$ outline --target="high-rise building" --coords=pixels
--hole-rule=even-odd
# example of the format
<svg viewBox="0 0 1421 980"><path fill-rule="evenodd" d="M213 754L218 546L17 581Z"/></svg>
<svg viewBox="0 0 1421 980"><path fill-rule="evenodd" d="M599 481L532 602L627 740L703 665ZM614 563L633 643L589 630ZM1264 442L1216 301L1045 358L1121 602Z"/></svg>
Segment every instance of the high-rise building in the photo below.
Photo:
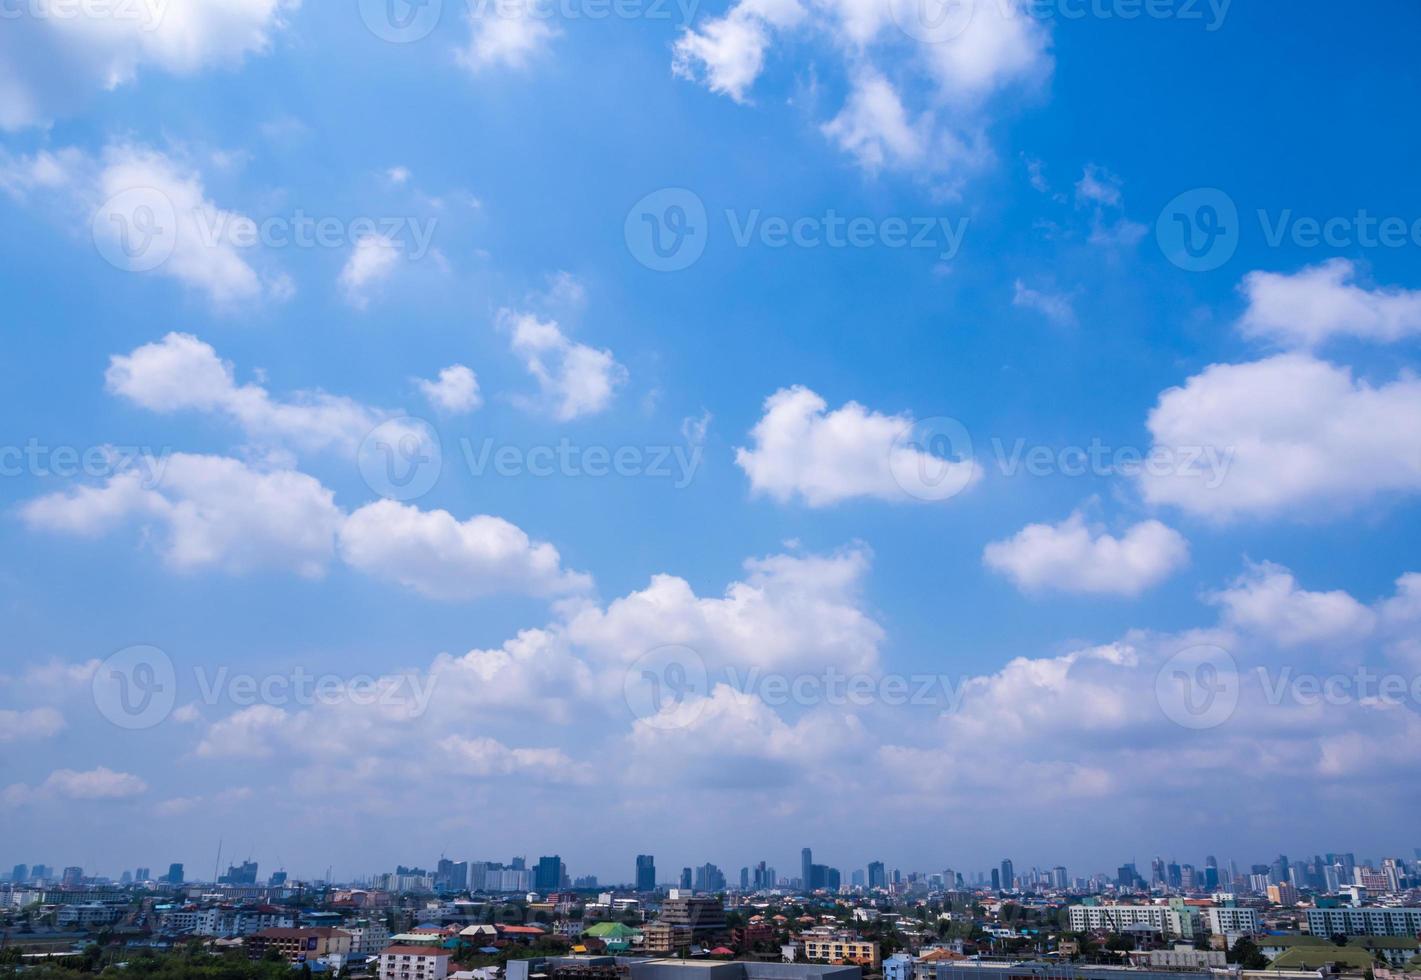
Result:
<svg viewBox="0 0 1421 980"><path fill-rule="evenodd" d="M641 892L652 892L656 890L656 873L653 855L638 855L636 859L636 891Z"/></svg>
<svg viewBox="0 0 1421 980"><path fill-rule="evenodd" d="M164 879L166 883L173 885L181 885L184 881L184 865L181 863L171 863L167 874Z"/></svg>
<svg viewBox="0 0 1421 980"><path fill-rule="evenodd" d="M1001 863L1001 888L1008 891L1013 889L1015 880L1013 864L1010 859L1004 859Z"/></svg>
<svg viewBox="0 0 1421 980"><path fill-rule="evenodd" d="M240 865L230 865L225 875L219 876L218 884L239 885L252 885L256 884L258 872L258 864L254 861L245 861Z"/></svg>
<svg viewBox="0 0 1421 980"><path fill-rule="evenodd" d="M534 884L535 890L545 893L558 890L562 886L563 870L563 865L559 855L555 855L540 857L535 871Z"/></svg>
<svg viewBox="0 0 1421 980"><path fill-rule="evenodd" d="M991 890L998 893L1001 889L1001 879L1000 870L994 867L991 871Z"/></svg>
<svg viewBox="0 0 1421 980"><path fill-rule="evenodd" d="M1059 890L1064 890L1068 885L1067 869L1063 866L1054 866L1051 871L1050 878L1052 887Z"/></svg>
<svg viewBox="0 0 1421 980"><path fill-rule="evenodd" d="M887 882L885 867L883 861L873 861L868 864L867 870L868 876L868 887L871 889L877 889L886 888Z"/></svg>
<svg viewBox="0 0 1421 980"><path fill-rule="evenodd" d="M152 880L151 869L147 867L138 867L134 872L134 880L141 882Z"/></svg>
<svg viewBox="0 0 1421 980"><path fill-rule="evenodd" d="M288 879L287 871L279 870L271 875L267 884L273 888L283 887L286 883Z"/></svg>
<svg viewBox="0 0 1421 980"><path fill-rule="evenodd" d="M805 891L809 891L813 889L813 867L812 850L808 847L804 847L801 852L801 886Z"/></svg>
<svg viewBox="0 0 1421 980"><path fill-rule="evenodd" d="M747 893L750 889L750 868L747 866L741 868L740 877L740 890Z"/></svg>
<svg viewBox="0 0 1421 980"><path fill-rule="evenodd" d="M18 864L13 867L11 877L11 881L15 883L21 883L26 882L29 878L29 869L27 865L23 864Z"/></svg>
<svg viewBox="0 0 1421 980"><path fill-rule="evenodd" d="M694 876L694 891L720 892L725 890L726 883L724 875L718 867L712 863L708 863L695 869Z"/></svg>
<svg viewBox="0 0 1421 980"><path fill-rule="evenodd" d="M62 887L77 887L82 884L83 878L83 868L76 866L69 866L64 869L61 880Z"/></svg>
<svg viewBox="0 0 1421 980"><path fill-rule="evenodd" d="M682 890L688 891L692 890L693 882L693 873L691 867L684 867L681 872L679 885Z"/></svg>

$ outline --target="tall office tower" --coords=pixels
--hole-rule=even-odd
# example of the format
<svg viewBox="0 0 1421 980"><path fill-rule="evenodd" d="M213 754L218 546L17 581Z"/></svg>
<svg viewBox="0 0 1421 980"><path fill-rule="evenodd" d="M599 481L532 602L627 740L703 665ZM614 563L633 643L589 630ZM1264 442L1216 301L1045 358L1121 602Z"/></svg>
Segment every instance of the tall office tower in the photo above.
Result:
<svg viewBox="0 0 1421 980"><path fill-rule="evenodd" d="M1067 869L1063 866L1054 866L1051 871L1051 881L1052 887L1063 891L1068 885Z"/></svg>
<svg viewBox="0 0 1421 980"><path fill-rule="evenodd" d="M1204 886L1206 890L1213 891L1218 889L1220 882L1219 866L1217 860L1212 854L1206 857L1206 863L1204 871Z"/></svg>
<svg viewBox="0 0 1421 980"><path fill-rule="evenodd" d="M181 863L171 863L165 878L166 883L174 885L181 885L184 881L184 865Z"/></svg>
<svg viewBox="0 0 1421 980"><path fill-rule="evenodd" d="M16 864L12 870L11 881L16 884L26 882L29 877L29 869L27 865L23 864Z"/></svg>
<svg viewBox="0 0 1421 980"><path fill-rule="evenodd" d="M862 888L866 886L866 876L863 869L857 869L851 872L851 883L853 887Z"/></svg>
<svg viewBox="0 0 1421 980"><path fill-rule="evenodd" d="M82 884L83 876L83 871L81 867L75 866L69 866L64 869L61 880L61 885L65 887L76 887Z"/></svg>
<svg viewBox="0 0 1421 980"><path fill-rule="evenodd" d="M1167 885L1165 869L1165 863L1162 857L1157 857L1151 862L1151 879L1150 884L1152 888L1161 888Z"/></svg>
<svg viewBox="0 0 1421 980"><path fill-rule="evenodd" d="M656 873L653 855L638 855L636 859L636 889L640 892L651 892L656 890Z"/></svg>
<svg viewBox="0 0 1421 980"><path fill-rule="evenodd" d="M147 867L138 867L134 872L134 879L140 882L151 880L151 869Z"/></svg>
<svg viewBox="0 0 1421 980"><path fill-rule="evenodd" d="M868 887L871 889L880 888L886 888L887 882L884 863L881 861L873 861L868 864Z"/></svg>
<svg viewBox="0 0 1421 980"><path fill-rule="evenodd" d="M750 889L750 868L747 866L741 868L740 877L740 890L747 893Z"/></svg>
<svg viewBox="0 0 1421 980"><path fill-rule="evenodd" d="M544 893L554 891L561 887L562 877L562 862L558 855L540 857L536 869L534 883L535 890Z"/></svg>
<svg viewBox="0 0 1421 980"><path fill-rule="evenodd" d="M801 887L806 891L812 890L813 886L813 864L811 847L804 847L801 852Z"/></svg>
<svg viewBox="0 0 1421 980"><path fill-rule="evenodd" d="M991 890L998 893L1001 889L1001 877L1000 870L994 867L991 871Z"/></svg>
<svg viewBox="0 0 1421 980"><path fill-rule="evenodd" d="M691 867L683 867L680 878L680 889L688 891L692 890L693 882L693 873Z"/></svg>
<svg viewBox="0 0 1421 980"><path fill-rule="evenodd" d="M1001 888L1004 890L1011 890L1014 885L1015 876L1012 861L1009 859L1004 859L1001 863Z"/></svg>

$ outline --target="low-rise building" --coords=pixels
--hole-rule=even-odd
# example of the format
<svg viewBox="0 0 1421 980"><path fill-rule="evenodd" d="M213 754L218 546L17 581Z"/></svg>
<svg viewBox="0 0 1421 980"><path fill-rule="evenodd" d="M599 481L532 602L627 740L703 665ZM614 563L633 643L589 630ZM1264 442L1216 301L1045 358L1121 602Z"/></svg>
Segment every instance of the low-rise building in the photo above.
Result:
<svg viewBox="0 0 1421 980"><path fill-rule="evenodd" d="M446 980L451 954L449 950L436 946L419 946L400 945L388 947L379 953L378 980Z"/></svg>
<svg viewBox="0 0 1421 980"><path fill-rule="evenodd" d="M1382 936L1421 936L1421 908L1377 907L1311 908L1307 914L1308 929L1314 935L1328 937L1336 935L1353 936L1367 935Z"/></svg>
<svg viewBox="0 0 1421 980"><path fill-rule="evenodd" d="M261 930L245 939L244 945L252 959L261 959L269 952L274 950L290 963L310 962L333 954L348 955L351 950L351 935L344 930L326 927L310 928L273 928Z"/></svg>

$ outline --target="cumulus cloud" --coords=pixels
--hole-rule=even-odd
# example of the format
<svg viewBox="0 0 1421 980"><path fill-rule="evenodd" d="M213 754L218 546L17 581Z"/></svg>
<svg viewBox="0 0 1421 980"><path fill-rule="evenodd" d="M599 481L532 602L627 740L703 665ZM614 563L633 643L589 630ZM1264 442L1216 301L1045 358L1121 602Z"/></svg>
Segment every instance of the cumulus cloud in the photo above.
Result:
<svg viewBox="0 0 1421 980"><path fill-rule="evenodd" d="M1156 585L1189 562L1188 542L1176 531L1153 519L1135 524L1118 538L1105 532L1103 528L1088 526L1082 513L1077 512L1058 524L1030 524L1008 540L990 543L983 553L987 567L1010 578L1021 589L1028 592L1049 590L1083 594L1135 596Z"/></svg>
<svg viewBox="0 0 1421 980"><path fill-rule="evenodd" d="M589 576L563 570L558 550L548 543L532 541L520 528L500 518L482 515L461 522L444 510L422 511L413 506L386 500L360 507L345 522L340 531L340 551L346 563L369 574L397 581L430 597L442 599L467 599L495 593L554 595L585 590L592 585Z"/></svg>
<svg viewBox="0 0 1421 980"><path fill-rule="evenodd" d="M1302 589L1290 571L1276 564L1264 562L1253 565L1227 588L1210 594L1210 600L1224 609L1224 620L1230 626L1256 634L1283 647L1319 644L1354 645L1370 638L1377 624L1377 614L1345 591L1314 592Z"/></svg>
<svg viewBox="0 0 1421 980"><path fill-rule="evenodd" d="M445 414L453 415L470 413L482 406L483 401L475 373L465 365L455 364L441 370L435 380L416 379L418 387L433 408Z"/></svg>
<svg viewBox="0 0 1421 980"><path fill-rule="evenodd" d="M88 13L71 4L52 3L29 4L19 16L7 16L0 37L0 129L14 130L47 123L57 115L74 110L97 93L128 84L146 68L176 75L191 75L210 68L236 66L248 55L264 53L284 23L285 16L300 0L141 0L127 4L87 5L100 12Z"/></svg>
<svg viewBox="0 0 1421 980"><path fill-rule="evenodd" d="M147 783L137 776L100 767L85 771L66 769L54 770L39 786L31 786L21 783L12 784L0 792L0 803L13 806L49 800L80 801L117 800L141 795L148 790Z"/></svg>
<svg viewBox="0 0 1421 980"><path fill-rule="evenodd" d="M627 370L614 359L611 351L592 347L569 340L556 320L544 320L533 314L503 310L499 315L500 325L509 332L513 352L520 358L541 389L541 400L523 400L529 406L547 410L560 422L604 411L609 406L615 393L627 380Z"/></svg>
<svg viewBox="0 0 1421 980"><path fill-rule="evenodd" d="M501 3L479 10L471 8L468 17L469 37L466 45L458 51L458 61L470 71L477 72L495 68L522 69L546 49L559 32L542 13L538 3L521 2L515 4Z"/></svg>
<svg viewBox="0 0 1421 980"><path fill-rule="evenodd" d="M1421 489L1421 459L1411 448L1421 443L1421 383L1409 374L1379 386L1354 377L1351 370L1296 352L1249 363L1213 365L1162 395L1146 421L1157 453L1172 465L1148 468L1139 477L1144 496L1150 503L1172 505L1202 517L1220 520L1287 515L1334 517L1341 511L1388 493L1413 493ZM1222 481L1215 478L1200 453L1231 457Z"/></svg>
<svg viewBox="0 0 1421 980"><path fill-rule="evenodd" d="M293 445L305 449L333 448L353 453L365 436L391 414L368 407L350 399L319 392L297 392L291 400L278 400L257 383L237 384L232 365L221 359L210 345L191 335L173 332L157 342L143 345L124 355L113 355L105 377L108 391L146 409L161 413L193 411L223 415L238 425L249 439Z"/></svg>
<svg viewBox="0 0 1421 980"><path fill-rule="evenodd" d="M50 707L42 707L29 710L0 709L0 743L36 740L52 737L66 726L62 713Z"/></svg>
<svg viewBox="0 0 1421 980"><path fill-rule="evenodd" d="M203 293L220 309L236 312L263 298L283 300L293 292L289 277L277 274L264 277L250 264L251 246L257 239L255 223L245 215L221 208L209 198L200 172L191 165L146 146L114 142L97 158L72 149L15 158L0 152L0 185L14 196L26 198L37 195L56 201L60 219L69 221L75 234L92 238L102 256L118 268L142 274L165 276Z"/></svg>
<svg viewBox="0 0 1421 980"><path fill-rule="evenodd" d="M352 246L352 250L338 277L338 282L348 303L358 311L368 308L372 288L389 279L393 274L403 254L403 242L388 235L367 234L359 237Z"/></svg>
<svg viewBox="0 0 1421 980"><path fill-rule="evenodd" d="M1248 337L1269 341L1287 348L1314 348L1340 336L1386 343L1421 334L1421 292L1394 287L1369 289L1355 284L1359 272L1352 261L1340 258L1305 268L1291 275L1254 271L1245 276L1240 289L1248 305L1237 326Z"/></svg>
<svg viewBox="0 0 1421 980"><path fill-rule="evenodd" d="M866 3L837 0L736 0L724 14L686 28L673 47L672 72L744 104L748 100L776 44L790 49L820 40L848 80L845 104L822 126L823 134L868 170L893 169L941 175L979 165L992 155L981 146L990 117L987 107L990 98L1015 85L1031 85L1050 73L1049 35L1038 18L1031 17L1015 3L978 5L962 20L950 16L944 23L926 23L913 0L872 0Z"/></svg>
<svg viewBox="0 0 1421 980"><path fill-rule="evenodd" d="M167 458L161 482L150 486L144 474L131 470L120 471L100 486L82 486L38 498L23 505L21 515L29 528L89 537L107 534L123 524L137 522L153 535L153 546L172 569L187 572L213 566L238 573L270 568L286 569L307 577L322 576L333 553L334 536L342 517L331 492L310 476L288 469L259 470L233 458L179 453Z"/></svg>
<svg viewBox="0 0 1421 980"><path fill-rule="evenodd" d="M894 502L947 499L979 480L982 468L972 459L958 460L942 456L937 445L921 447L914 445L915 422L911 414L883 415L852 401L830 412L823 397L804 386L778 390L765 401L763 416L750 432L751 448L737 448L736 461L750 479L752 492L767 495L780 502L801 501L812 507L824 507L850 499L866 497Z"/></svg>

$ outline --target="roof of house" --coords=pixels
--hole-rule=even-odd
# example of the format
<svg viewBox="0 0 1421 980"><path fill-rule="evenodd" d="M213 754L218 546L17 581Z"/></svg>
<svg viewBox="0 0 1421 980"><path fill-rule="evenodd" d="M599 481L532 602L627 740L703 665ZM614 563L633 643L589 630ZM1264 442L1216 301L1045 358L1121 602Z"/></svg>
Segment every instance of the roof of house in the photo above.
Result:
<svg viewBox="0 0 1421 980"><path fill-rule="evenodd" d="M435 956L450 956L450 951L441 947L406 945L392 945L382 950L380 955Z"/></svg>
<svg viewBox="0 0 1421 980"><path fill-rule="evenodd" d="M1374 958L1367 950L1356 947L1295 947L1282 954L1269 965L1269 970L1295 970L1318 969L1329 963L1334 963L1344 967L1365 970L1374 965Z"/></svg>
<svg viewBox="0 0 1421 980"><path fill-rule="evenodd" d="M626 938L637 935L637 931L620 922L602 922L594 925L586 930L584 934L603 939L610 938Z"/></svg>

